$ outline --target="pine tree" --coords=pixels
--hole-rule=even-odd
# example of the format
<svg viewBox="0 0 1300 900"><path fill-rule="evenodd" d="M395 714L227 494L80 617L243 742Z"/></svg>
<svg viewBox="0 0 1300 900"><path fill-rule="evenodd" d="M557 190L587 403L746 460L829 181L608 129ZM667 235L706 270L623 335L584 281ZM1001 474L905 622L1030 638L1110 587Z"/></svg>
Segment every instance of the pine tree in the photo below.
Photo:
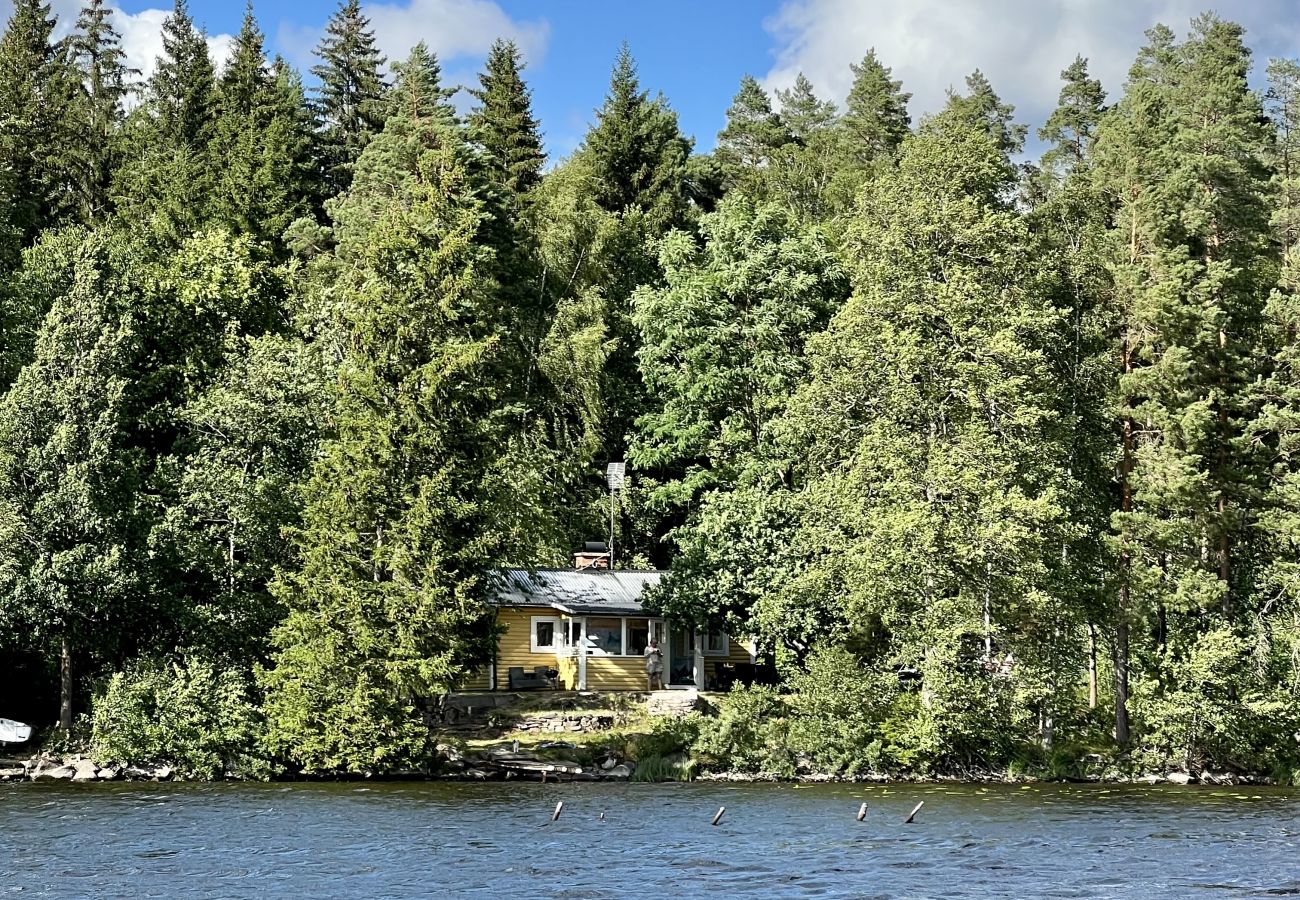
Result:
<svg viewBox="0 0 1300 900"><path fill-rule="evenodd" d="M794 138L780 149L767 179L774 196L802 217L811 222L820 222L831 217L837 211L830 189L840 167L836 108L834 104L818 99L809 81L801 72L792 88L775 92L781 108L781 121Z"/></svg>
<svg viewBox="0 0 1300 900"><path fill-rule="evenodd" d="M1080 56L1060 74L1065 84L1060 93L1058 105L1038 133L1039 139L1051 145L1042 158L1042 169L1051 173L1057 178L1063 178L1073 173L1083 166L1090 152L1096 129L1103 111L1105 94L1099 81L1089 76L1086 59Z"/></svg>
<svg viewBox="0 0 1300 900"><path fill-rule="evenodd" d="M718 134L714 156L722 168L727 190L738 189L756 199L764 196L763 180L767 169L781 148L795 139L784 125L780 116L774 112L769 97L757 80L749 75L745 75L727 113L727 124Z"/></svg>
<svg viewBox="0 0 1300 900"><path fill-rule="evenodd" d="M782 121L797 141L807 143L814 134L830 127L838 119L835 104L818 98L810 81L800 72L791 88L776 90L776 97L780 107Z"/></svg>
<svg viewBox="0 0 1300 900"><path fill-rule="evenodd" d="M1179 46L1164 26L1153 29L1131 72L1125 95L1098 133L1098 169L1108 192L1118 200L1112 266L1120 327L1118 355L1122 363L1115 404L1122 441L1119 512L1114 518L1119 562L1116 637L1116 738L1128 741L1129 678L1133 670L1160 680L1172 679L1187 661L1221 640L1211 616L1231 625L1240 615L1253 578L1248 558L1234 556L1257 488L1258 465L1244 437L1252 417L1247 388L1257 372L1256 335L1273 260L1268 253L1268 173L1262 164L1268 144L1260 102L1247 85L1249 58L1240 27L1209 15L1193 20L1190 37ZM1150 623L1154 646L1136 660L1129 644L1133 626ZM1191 748L1203 733L1185 736Z"/></svg>
<svg viewBox="0 0 1300 900"><path fill-rule="evenodd" d="M382 75L385 59L376 48L374 31L361 11L359 0L344 0L327 25L325 35L315 51L321 62L310 70L319 81L313 106L319 125L319 151L327 194L334 196L346 190L351 181L353 166L367 144L383 127L386 84Z"/></svg>
<svg viewBox="0 0 1300 900"><path fill-rule="evenodd" d="M949 89L949 108L973 126L977 125L986 128L1003 152L1010 154L1018 153L1022 149L1028 126L1013 123L1014 107L1000 99L985 76L977 69L965 79L967 92L964 96Z"/></svg>
<svg viewBox="0 0 1300 900"><path fill-rule="evenodd" d="M68 48L82 84L70 111L74 124L75 142L68 149L68 162L74 171L73 186L76 196L75 204L80 219L88 223L102 221L108 212L111 183L119 162L120 148L118 130L121 124L128 78L137 72L126 67L119 37L109 19L111 11L102 0L87 0L81 11L76 31L68 42Z"/></svg>
<svg viewBox="0 0 1300 900"><path fill-rule="evenodd" d="M1036 255L1044 262L1044 292L1051 297L1059 314L1059 339L1048 358L1061 388L1061 440L1067 445L1066 472L1069 489L1061 499L1077 528L1060 549L1068 576L1055 588L1068 610L1060 629L1066 641L1086 645L1088 708L1099 706L1102 640L1113 618L1108 592L1113 586L1114 561L1104 541L1109 529L1114 477L1114 444L1109 403L1115 389L1113 337L1119 329L1110 300L1111 283L1107 265L1111 205L1093 175L1093 148L1105 98L1099 83L1089 77L1085 60L1078 58L1063 72L1059 103L1038 135L1047 145L1041 161L1041 197L1030 213L1030 223L1041 248ZM1072 674L1063 672L1049 704L1062 712L1070 711Z"/></svg>

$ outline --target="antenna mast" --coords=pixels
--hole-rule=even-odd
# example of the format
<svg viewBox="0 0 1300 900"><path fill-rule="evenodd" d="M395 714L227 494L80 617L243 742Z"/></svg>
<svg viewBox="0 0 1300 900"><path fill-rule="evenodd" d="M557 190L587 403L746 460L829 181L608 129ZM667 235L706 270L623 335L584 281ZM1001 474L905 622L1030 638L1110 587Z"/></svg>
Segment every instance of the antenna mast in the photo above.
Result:
<svg viewBox="0 0 1300 900"><path fill-rule="evenodd" d="M611 462L607 465L606 474L606 479L610 494L610 518L608 547L609 551L609 569L614 570L615 550L615 494L624 487L626 480L626 466L624 462Z"/></svg>

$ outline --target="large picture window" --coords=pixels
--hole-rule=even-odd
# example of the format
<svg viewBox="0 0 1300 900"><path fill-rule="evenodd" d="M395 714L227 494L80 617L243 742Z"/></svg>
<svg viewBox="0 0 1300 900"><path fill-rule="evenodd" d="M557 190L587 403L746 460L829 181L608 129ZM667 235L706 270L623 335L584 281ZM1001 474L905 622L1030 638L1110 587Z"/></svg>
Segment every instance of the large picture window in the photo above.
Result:
<svg viewBox="0 0 1300 900"><path fill-rule="evenodd" d="M599 655L623 655L623 620L619 618L588 618L587 623L587 646L589 652Z"/></svg>

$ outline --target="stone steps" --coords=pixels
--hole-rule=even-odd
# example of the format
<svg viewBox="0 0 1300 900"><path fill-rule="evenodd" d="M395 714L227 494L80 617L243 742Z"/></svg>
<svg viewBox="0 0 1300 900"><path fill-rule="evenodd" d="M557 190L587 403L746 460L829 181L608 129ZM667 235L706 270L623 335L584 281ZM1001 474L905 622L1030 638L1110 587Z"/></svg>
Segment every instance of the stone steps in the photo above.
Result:
<svg viewBox="0 0 1300 900"><path fill-rule="evenodd" d="M686 690L669 690L655 691L650 693L647 700L647 713L652 716L680 718L701 708L701 703L698 690L693 689Z"/></svg>

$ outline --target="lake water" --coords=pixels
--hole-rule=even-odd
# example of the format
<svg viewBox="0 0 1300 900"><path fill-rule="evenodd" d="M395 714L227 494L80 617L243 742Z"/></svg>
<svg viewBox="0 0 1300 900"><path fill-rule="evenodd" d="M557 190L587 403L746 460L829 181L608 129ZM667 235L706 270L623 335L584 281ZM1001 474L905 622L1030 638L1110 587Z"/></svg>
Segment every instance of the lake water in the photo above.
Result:
<svg viewBox="0 0 1300 900"><path fill-rule="evenodd" d="M119 784L0 786L0 894L27 897L374 897L451 896L503 898L878 897L1273 897L1300 894L1300 794L1275 789L1071 786L981 786L726 785L352 783L247 785ZM920 799L926 803L912 826L901 822ZM549 822L556 801L565 803L559 822ZM864 799L870 808L863 824L854 819ZM727 811L717 828L709 824L720 805Z"/></svg>

